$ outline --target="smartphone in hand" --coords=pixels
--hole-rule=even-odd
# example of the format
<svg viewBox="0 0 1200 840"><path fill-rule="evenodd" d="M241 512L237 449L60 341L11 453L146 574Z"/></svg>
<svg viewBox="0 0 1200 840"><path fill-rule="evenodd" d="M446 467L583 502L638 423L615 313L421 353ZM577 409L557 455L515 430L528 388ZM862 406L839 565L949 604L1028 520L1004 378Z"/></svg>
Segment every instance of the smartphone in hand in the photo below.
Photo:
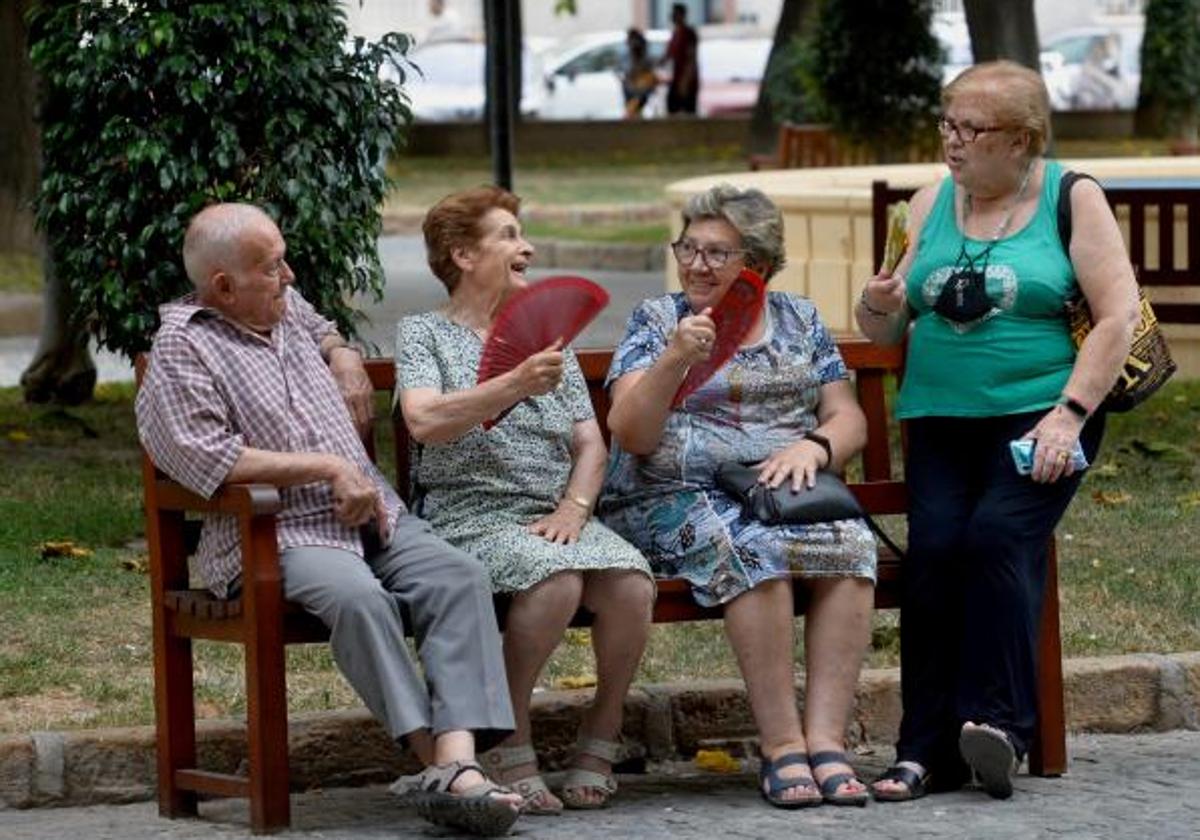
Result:
<svg viewBox="0 0 1200 840"><path fill-rule="evenodd" d="M1027 475L1032 472L1036 440L1028 438L1024 438L1010 441L1010 449L1017 473L1021 475ZM1086 469L1089 464L1079 441L1077 439L1070 456L1070 461L1076 472Z"/></svg>

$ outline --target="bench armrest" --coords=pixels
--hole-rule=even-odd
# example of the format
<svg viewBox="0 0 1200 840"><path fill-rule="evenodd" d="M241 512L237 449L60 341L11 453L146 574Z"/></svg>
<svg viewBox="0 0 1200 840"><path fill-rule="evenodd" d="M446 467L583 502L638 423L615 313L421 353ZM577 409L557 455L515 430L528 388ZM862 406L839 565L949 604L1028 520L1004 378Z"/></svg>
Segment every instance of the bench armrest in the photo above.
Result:
<svg viewBox="0 0 1200 840"><path fill-rule="evenodd" d="M277 487L265 484L230 484L222 486L209 500L168 479L158 478L157 483L157 504L163 510L210 513L221 513L242 516L258 516L278 513L283 507Z"/></svg>

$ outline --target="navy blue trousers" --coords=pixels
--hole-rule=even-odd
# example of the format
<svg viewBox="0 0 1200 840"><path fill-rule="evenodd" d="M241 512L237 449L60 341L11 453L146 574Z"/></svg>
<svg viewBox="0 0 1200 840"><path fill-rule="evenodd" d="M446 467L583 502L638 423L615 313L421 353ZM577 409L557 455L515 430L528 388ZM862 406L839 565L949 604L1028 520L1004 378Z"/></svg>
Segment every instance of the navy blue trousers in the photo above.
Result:
<svg viewBox="0 0 1200 840"><path fill-rule="evenodd" d="M1045 587L1047 541L1079 486L1081 473L1044 485L1016 473L1008 444L1034 427L1045 411L986 418L922 418L909 421L906 476L909 498L908 556L902 570L901 639L903 713L896 759L919 762L943 781L965 778L966 770L957 751L958 734L964 721L992 724L1008 731L1019 756L1027 751L1036 723L1036 657L1039 621ZM1089 461L1094 463L1104 426L1102 412L1088 421L1080 438Z"/></svg>

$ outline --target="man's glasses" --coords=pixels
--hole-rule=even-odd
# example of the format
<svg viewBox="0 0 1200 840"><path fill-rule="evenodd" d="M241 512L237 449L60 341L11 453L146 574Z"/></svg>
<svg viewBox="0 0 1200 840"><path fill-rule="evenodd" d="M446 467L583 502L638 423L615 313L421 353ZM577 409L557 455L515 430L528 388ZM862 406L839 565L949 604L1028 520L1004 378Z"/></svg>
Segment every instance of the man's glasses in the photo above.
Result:
<svg viewBox="0 0 1200 840"><path fill-rule="evenodd" d="M952 135L956 135L961 143L968 144L972 143L983 133L1007 130L1008 126L999 125L985 126L975 126L968 124L960 124L943 117L937 122L937 128L943 139L948 139Z"/></svg>
<svg viewBox="0 0 1200 840"><path fill-rule="evenodd" d="M672 250L678 262L685 267L692 265L697 255L700 255L704 265L711 269L718 269L724 267L729 261L732 256L747 253L747 249L732 249L720 247L706 248L698 247L694 241L684 239L671 243Z"/></svg>

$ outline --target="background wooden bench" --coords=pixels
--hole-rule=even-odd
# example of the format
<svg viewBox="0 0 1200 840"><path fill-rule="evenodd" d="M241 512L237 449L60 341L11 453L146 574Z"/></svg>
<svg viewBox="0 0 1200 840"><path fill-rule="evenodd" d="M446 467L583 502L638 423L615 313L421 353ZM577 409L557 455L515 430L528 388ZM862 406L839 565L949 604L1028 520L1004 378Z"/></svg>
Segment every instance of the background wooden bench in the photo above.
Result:
<svg viewBox="0 0 1200 840"><path fill-rule="evenodd" d="M323 624L282 599L274 516L281 506L276 488L262 485L229 485L206 501L164 478L144 454L143 474L149 548L154 647L159 812L168 817L196 814L198 793L249 797L252 829L257 833L282 829L290 823L285 652L286 644L324 641L329 637ZM238 777L197 768L192 639L209 639L237 643L245 648L248 775ZM853 467L851 486L866 509L877 515L904 513L908 497L891 449L898 436L889 433L888 379L898 374L903 359L900 347L880 348L858 338L839 341L840 351L855 377L856 389L868 422L868 443ZM187 557L195 542L195 522L185 518L189 512L223 512L239 518L243 550L243 593L239 599L219 600L203 589L190 588ZM1056 776L1066 767L1056 588L1050 588L1042 618L1043 663L1060 667L1043 669L1039 690L1040 729L1030 754L1031 772ZM683 581L659 581L654 616L656 623L720 618L722 609L698 607ZM602 383L611 358L611 350L581 350L578 354L602 428L610 404ZM898 607L900 562L884 548L879 560L876 605L881 608ZM394 436L395 475L408 476L408 436L401 420L376 424ZM395 384L391 359L371 359L366 367L376 389L390 394ZM802 614L807 606L807 588L796 586L795 611ZM507 601L497 598L497 612L502 621ZM591 617L581 612L575 623L588 624ZM370 446L374 458L377 443L373 437Z"/></svg>
<svg viewBox="0 0 1200 840"><path fill-rule="evenodd" d="M1146 288L1160 322L1166 324L1200 324L1200 296L1181 294L1185 287L1200 287L1200 189L1163 185L1123 185L1119 181L1111 186L1102 184L1107 199L1122 228L1129 254L1139 283ZM873 266L881 266L886 236L886 209L893 202L910 199L917 188L890 186L887 181L877 180L872 183ZM1149 262L1148 227L1153 231L1155 263Z"/></svg>
<svg viewBox="0 0 1200 840"><path fill-rule="evenodd" d="M748 161L751 170L868 165L881 163L876 152L869 147L853 143L840 136L828 124L799 124L786 122L780 125L776 150L773 155L752 155ZM941 159L941 145L936 134L932 133L928 142L913 145L897 158L887 162L896 163L906 162L913 163L937 161Z"/></svg>

